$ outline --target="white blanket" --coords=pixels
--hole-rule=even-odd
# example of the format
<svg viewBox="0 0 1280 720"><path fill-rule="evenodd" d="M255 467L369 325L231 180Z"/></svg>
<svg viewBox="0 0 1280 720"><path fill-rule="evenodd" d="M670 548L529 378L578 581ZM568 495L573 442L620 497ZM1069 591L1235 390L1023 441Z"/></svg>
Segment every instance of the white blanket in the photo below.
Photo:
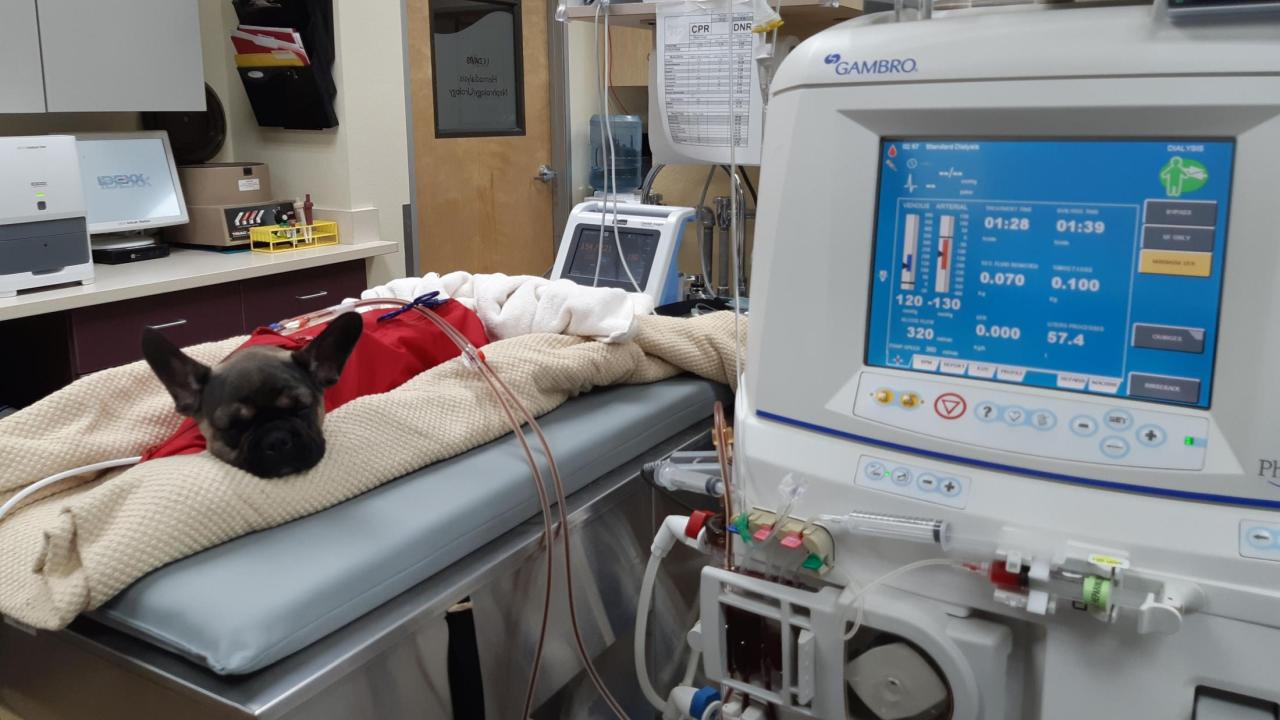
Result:
<svg viewBox="0 0 1280 720"><path fill-rule="evenodd" d="M492 339L504 339L532 333L566 334L611 343L630 341L635 333L635 317L653 313L654 305L650 296L614 288L586 287L564 279L554 281L532 276L510 276L503 274L475 274L459 271L442 275L430 273L423 277L401 278L365 291L361 299L390 298L409 300L431 292L456 300L475 311Z"/></svg>

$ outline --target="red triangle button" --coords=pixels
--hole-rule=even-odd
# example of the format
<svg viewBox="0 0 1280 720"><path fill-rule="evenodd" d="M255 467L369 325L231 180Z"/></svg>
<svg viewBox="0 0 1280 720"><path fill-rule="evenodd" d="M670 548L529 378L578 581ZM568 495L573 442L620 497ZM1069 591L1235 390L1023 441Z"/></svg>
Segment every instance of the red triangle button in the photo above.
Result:
<svg viewBox="0 0 1280 720"><path fill-rule="evenodd" d="M936 413L941 417L945 419L957 419L963 416L968 408L965 399L961 396L955 393L944 393L935 399L934 408Z"/></svg>

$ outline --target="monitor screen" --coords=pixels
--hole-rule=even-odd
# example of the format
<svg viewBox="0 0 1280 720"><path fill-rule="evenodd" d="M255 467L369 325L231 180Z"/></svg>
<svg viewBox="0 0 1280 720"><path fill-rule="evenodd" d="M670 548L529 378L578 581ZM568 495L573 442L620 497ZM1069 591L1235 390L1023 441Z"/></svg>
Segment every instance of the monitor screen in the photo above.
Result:
<svg viewBox="0 0 1280 720"><path fill-rule="evenodd" d="M1202 407L1209 405L1222 282L1234 143L1221 140L1051 140L885 139L882 143L866 364L1010 383Z"/></svg>
<svg viewBox="0 0 1280 720"><path fill-rule="evenodd" d="M600 228L595 225L580 225L577 230L563 276L580 284L591 285L596 279L597 255L599 260L598 286L623 288L629 291L636 290L627 274L627 268L642 291L647 286L648 276L656 256L660 233L655 230L628 229L618 228L618 239L614 238L612 226L606 226L604 247L599 248ZM617 247L619 240L624 251L627 264L625 270L619 262Z"/></svg>
<svg viewBox="0 0 1280 720"><path fill-rule="evenodd" d="M77 140L85 198L91 233L114 232L176 224L184 222L185 214L163 139L156 137L141 137L124 136L117 138L86 138Z"/></svg>

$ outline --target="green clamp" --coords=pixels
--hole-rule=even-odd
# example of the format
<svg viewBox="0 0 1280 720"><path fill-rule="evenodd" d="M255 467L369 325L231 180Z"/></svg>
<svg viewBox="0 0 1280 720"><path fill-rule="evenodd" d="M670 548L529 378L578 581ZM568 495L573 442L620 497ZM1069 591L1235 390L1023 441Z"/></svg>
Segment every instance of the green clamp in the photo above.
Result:
<svg viewBox="0 0 1280 720"><path fill-rule="evenodd" d="M749 545L754 542L751 536L750 529L750 520L748 514L744 512L737 516L734 523L743 542Z"/></svg>
<svg viewBox="0 0 1280 720"><path fill-rule="evenodd" d="M1082 583L1082 593L1084 601L1089 608L1095 610L1109 610L1113 583L1109 579L1097 576L1086 576Z"/></svg>

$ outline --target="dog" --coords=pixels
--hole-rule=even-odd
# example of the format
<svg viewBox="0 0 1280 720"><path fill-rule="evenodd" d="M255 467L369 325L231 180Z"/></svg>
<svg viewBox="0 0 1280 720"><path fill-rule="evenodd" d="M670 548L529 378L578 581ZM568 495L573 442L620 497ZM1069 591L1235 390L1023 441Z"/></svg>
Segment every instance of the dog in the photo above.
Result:
<svg viewBox="0 0 1280 720"><path fill-rule="evenodd" d="M142 349L145 360L173 398L178 413L194 420L207 442L209 451L222 461L262 478L276 478L309 470L320 462L325 453L324 421L324 390L336 384L362 333L363 323L358 313L350 312L339 315L305 347L293 351L269 345L245 346L210 368L186 355L160 332L147 327L142 336Z"/></svg>

